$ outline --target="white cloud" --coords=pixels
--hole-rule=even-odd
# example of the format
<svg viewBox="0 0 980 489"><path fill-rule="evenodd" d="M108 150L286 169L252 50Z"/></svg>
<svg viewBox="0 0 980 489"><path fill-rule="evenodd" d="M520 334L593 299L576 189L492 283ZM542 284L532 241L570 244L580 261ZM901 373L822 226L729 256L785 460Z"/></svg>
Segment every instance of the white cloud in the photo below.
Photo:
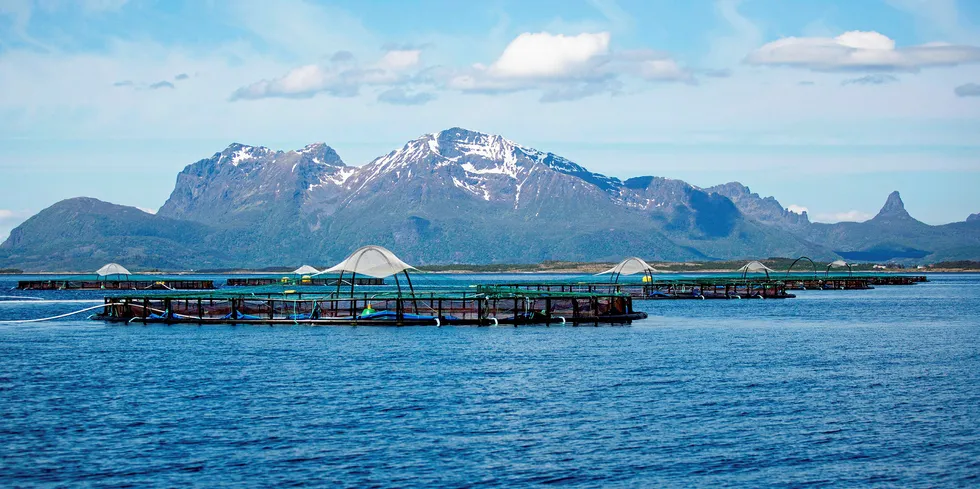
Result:
<svg viewBox="0 0 980 489"><path fill-rule="evenodd" d="M153 214L154 216L157 212L157 210L155 209L137 206L136 208L148 214Z"/></svg>
<svg viewBox="0 0 980 489"><path fill-rule="evenodd" d="M374 64L364 67L357 66L348 52L340 52L343 56L333 55L331 59L322 63L305 65L291 70L281 77L256 82L238 89L231 95L231 100L254 99L273 97L296 98L308 98L322 92L337 97L350 97L358 95L361 86L387 86L405 83L410 80L410 70L419 65L421 52L417 50L393 50L387 52Z"/></svg>
<svg viewBox="0 0 980 489"><path fill-rule="evenodd" d="M417 49L410 49L406 50L398 49L387 51L383 57L377 62L377 68L388 71L400 71L412 68L420 64L421 50Z"/></svg>
<svg viewBox="0 0 980 489"><path fill-rule="evenodd" d="M588 74L599 58L609 53L610 34L606 32L594 33L583 33L576 36L555 35L543 33L522 33L506 47L500 57L487 70L491 76L505 78L562 78Z"/></svg>
<svg viewBox="0 0 980 489"><path fill-rule="evenodd" d="M807 207L801 206L795 204L791 204L785 209L788 211L797 214L809 213L807 212L809 211Z"/></svg>
<svg viewBox="0 0 980 489"><path fill-rule="evenodd" d="M873 214L857 210L849 210L851 211L824 213L818 213L811 216L812 221L826 223L849 222L861 222L866 221L875 216Z"/></svg>
<svg viewBox="0 0 980 489"><path fill-rule="evenodd" d="M610 48L611 35L607 32L584 33L573 36L543 33L523 33L509 43L497 60L487 66L478 63L468 70L458 71L449 77L445 87L469 93L502 93L536 89L544 91L539 101L546 102L574 100L602 93L618 94L625 85L620 79L624 75L651 82L693 82L693 75L664 53L650 50L615 51Z"/></svg>
<svg viewBox="0 0 980 489"><path fill-rule="evenodd" d="M850 31L833 38L813 37L789 37L768 43L748 55L744 62L755 65L773 65L805 68L817 71L905 71L914 72L926 67L951 66L968 63L980 62L980 47L942 43L931 43L907 47L896 47L895 41L878 32Z"/></svg>

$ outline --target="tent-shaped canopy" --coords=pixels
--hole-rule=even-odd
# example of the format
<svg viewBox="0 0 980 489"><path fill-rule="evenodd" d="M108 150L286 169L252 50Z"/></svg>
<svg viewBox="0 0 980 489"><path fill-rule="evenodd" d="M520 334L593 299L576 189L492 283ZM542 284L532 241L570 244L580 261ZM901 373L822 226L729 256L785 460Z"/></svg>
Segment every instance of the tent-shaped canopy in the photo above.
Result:
<svg viewBox="0 0 980 489"><path fill-rule="evenodd" d="M764 272L768 279L769 272L774 270L766 266L758 261L751 261L736 271L742 272L743 277L749 273Z"/></svg>
<svg viewBox="0 0 980 489"><path fill-rule="evenodd" d="M383 247L374 245L369 245L357 249L342 262L319 273L340 273L340 279L337 283L338 293L343 279L344 272L351 273L351 294L354 290L355 279L358 274L378 278L383 278L394 276L399 292L402 291L396 275L403 272L410 288L414 292L407 270L416 270L413 266L409 265L401 260L389 250Z"/></svg>
<svg viewBox="0 0 980 489"><path fill-rule="evenodd" d="M596 275L610 274L631 275L638 273L641 273L649 271L656 271L653 267L640 258L636 257L629 257L624 260L612 268Z"/></svg>
<svg viewBox="0 0 980 489"><path fill-rule="evenodd" d="M650 275L656 270L642 259L638 257L628 257L612 268L596 275L611 274L615 283L621 275L631 275L639 273L643 273L645 275Z"/></svg>
<svg viewBox="0 0 980 489"><path fill-rule="evenodd" d="M826 273L829 277L829 272L831 268L839 268L844 267L848 268L849 275L852 275L851 265L845 261L840 259L834 261L829 264L827 268Z"/></svg>
<svg viewBox="0 0 980 489"><path fill-rule="evenodd" d="M105 277L111 275L132 275L127 269L120 265L115 263L109 263L98 269L95 273L101 277Z"/></svg>
<svg viewBox="0 0 980 489"><path fill-rule="evenodd" d="M383 278L391 276L409 269L415 269L414 267L405 263L389 250L381 246L369 245L356 250L343 261L320 273L335 273L346 272L378 278Z"/></svg>
<svg viewBox="0 0 980 489"><path fill-rule="evenodd" d="M291 273L298 275L311 275L321 273L317 269L311 266L307 265L303 265Z"/></svg>

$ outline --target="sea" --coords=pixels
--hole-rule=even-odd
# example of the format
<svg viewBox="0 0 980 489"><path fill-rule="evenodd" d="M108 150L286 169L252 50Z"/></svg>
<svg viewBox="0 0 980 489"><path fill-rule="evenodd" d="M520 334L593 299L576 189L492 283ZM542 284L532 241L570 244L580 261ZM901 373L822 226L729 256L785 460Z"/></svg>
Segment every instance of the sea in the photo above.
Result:
<svg viewBox="0 0 980 489"><path fill-rule="evenodd" d="M795 300L639 301L634 304L650 317L625 326L374 327L119 325L90 320L83 315L39 323L0 323L0 487L256 487L279 486L390 487L504 487L548 485L596 487L980 487L980 274L931 274L928 283L853 291L798 291ZM13 289L17 276L0 276L0 320L49 317L99 304L100 291L21 291ZM565 278L518 275L426 275L414 278L418 285Z"/></svg>

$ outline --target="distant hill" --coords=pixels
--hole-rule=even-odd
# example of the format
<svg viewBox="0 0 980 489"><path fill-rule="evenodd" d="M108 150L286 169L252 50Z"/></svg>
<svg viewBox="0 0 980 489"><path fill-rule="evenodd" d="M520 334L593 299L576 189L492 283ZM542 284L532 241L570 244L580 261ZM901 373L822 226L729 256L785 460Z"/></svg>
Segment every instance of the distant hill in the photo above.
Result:
<svg viewBox="0 0 980 489"><path fill-rule="evenodd" d="M387 246L414 265L532 263L548 260L615 261L632 254L663 261L720 260L754 257L808 255L815 259L923 260L966 259L980 257L980 220L931 227L908 216L896 191L877 217L864 223L819 224L789 211L771 197L761 197L736 181L703 190L679 180L648 176L623 180L596 173L558 155L522 146L500 136L455 128L419 137L361 167L348 166L326 143L316 143L294 151L279 151L236 143L180 171L174 191L156 215L88 198L69 199L50 206L15 229L0 247L0 267L87 270L113 260L137 268L186 269L255 268L296 263L333 263L365 243Z"/></svg>

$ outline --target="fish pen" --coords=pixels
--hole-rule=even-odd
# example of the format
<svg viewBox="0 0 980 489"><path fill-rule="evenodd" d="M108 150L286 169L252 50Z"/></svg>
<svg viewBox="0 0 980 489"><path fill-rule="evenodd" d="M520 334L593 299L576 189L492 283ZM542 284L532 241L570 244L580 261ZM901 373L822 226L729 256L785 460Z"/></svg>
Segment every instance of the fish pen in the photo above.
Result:
<svg viewBox="0 0 980 489"><path fill-rule="evenodd" d="M869 283L873 285L913 285L917 283L929 282L927 276L923 275L903 275L881 274L876 274L874 275L865 275Z"/></svg>
<svg viewBox="0 0 980 489"><path fill-rule="evenodd" d="M343 284L350 285L350 280L337 277L332 277L306 276L298 278L294 277L275 277L263 276L261 277L242 277L228 278L226 281L226 286L233 287L248 287L274 285L278 284L295 286L299 285L306 286L335 286L339 284ZM385 280L380 278L366 277L358 277L354 279L354 285L365 286L376 286L385 285Z"/></svg>
<svg viewBox="0 0 980 489"><path fill-rule="evenodd" d="M783 279L786 283L789 290L868 290L873 289L877 286L909 285L926 282L927 278L923 276L897 275L855 275L809 276L788 276Z"/></svg>
<svg viewBox="0 0 980 489"><path fill-rule="evenodd" d="M18 281L17 289L24 290L209 290L216 289L212 280L198 279L144 278L109 279L97 276L87 275L89 276L67 277Z"/></svg>
<svg viewBox="0 0 980 489"><path fill-rule="evenodd" d="M620 293L547 293L510 288L481 286L474 289L418 292L390 292L336 293L327 288L295 290L269 287L191 294L139 294L105 297L103 311L91 317L96 320L131 323L198 324L270 324L407 326L412 325L475 325L479 326L537 324L629 324L634 320L647 318L647 313L634 311L631 296Z"/></svg>
<svg viewBox="0 0 980 489"><path fill-rule="evenodd" d="M641 283L565 282L532 282L497 284L502 287L509 287L521 290L550 293L625 294L636 300L732 299L778 299L795 298L794 294L788 293L785 282L777 280L751 279L724 277L703 277L687 279L646 279Z"/></svg>

